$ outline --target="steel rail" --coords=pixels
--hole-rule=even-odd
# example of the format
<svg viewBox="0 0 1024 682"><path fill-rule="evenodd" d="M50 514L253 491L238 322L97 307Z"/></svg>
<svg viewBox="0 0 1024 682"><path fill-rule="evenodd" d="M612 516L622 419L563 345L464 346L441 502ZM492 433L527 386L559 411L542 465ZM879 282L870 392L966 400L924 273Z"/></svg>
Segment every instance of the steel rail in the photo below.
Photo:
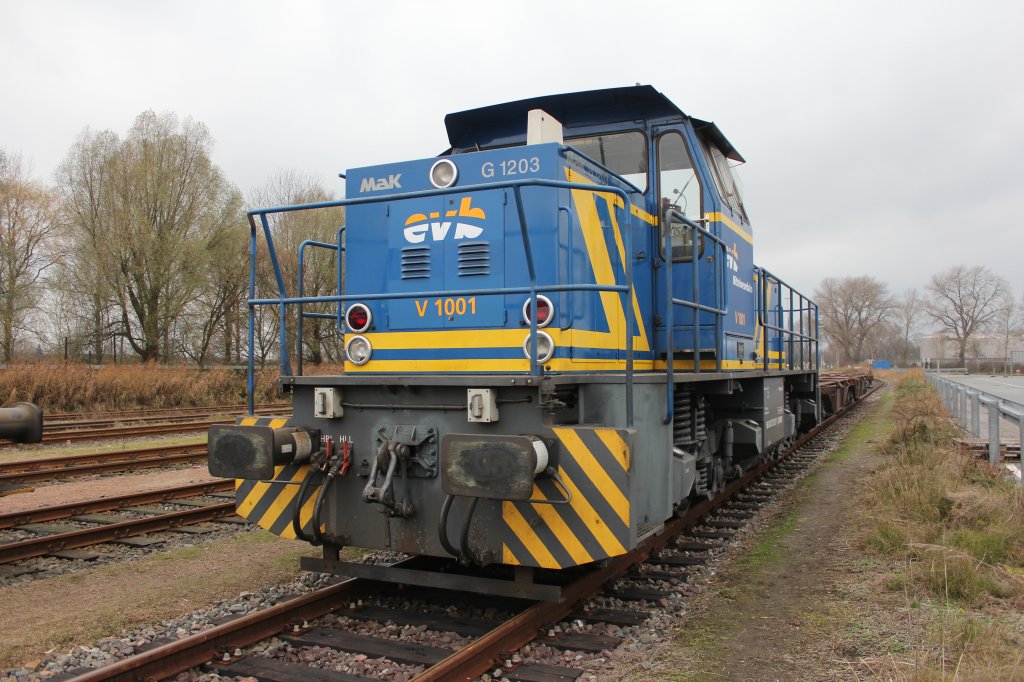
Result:
<svg viewBox="0 0 1024 682"><path fill-rule="evenodd" d="M124 427L148 424L170 424L205 418L211 419L220 417L228 418L244 416L244 411L215 410L183 414L161 414L133 416L125 416L53 422L51 419L44 424L44 433L64 432L77 429L111 427L117 425ZM290 416L290 405L277 408L265 408L261 416Z"/></svg>
<svg viewBox="0 0 1024 682"><path fill-rule="evenodd" d="M731 482L714 499L703 501L693 506L681 517L667 522L661 532L648 538L641 546L624 555L612 559L605 567L584 576L563 588L563 599L558 602L538 602L485 635L453 653L447 658L413 678L413 682L425 682L439 680L468 680L494 669L494 662L503 652L514 651L536 639L536 632L544 626L563 620L574 610L577 602L588 596L608 582L624 575L632 566L643 562L656 550L662 548L682 532L698 524L702 518L711 513L822 432L860 401L845 407L800 438L780 458L755 466L739 478ZM862 397L865 398L879 388L880 384Z"/></svg>
<svg viewBox="0 0 1024 682"><path fill-rule="evenodd" d="M246 646L277 635L289 622L316 619L343 607L344 599L352 590L368 581L351 578L334 585L289 600L260 611L247 614L236 619L180 640L174 641L73 678L74 682L97 682L103 680L122 682L136 682L140 680L159 680L216 658L223 651ZM380 568L399 567L412 559Z"/></svg>
<svg viewBox="0 0 1024 682"><path fill-rule="evenodd" d="M167 530L182 526L193 525L235 514L235 503L232 501L139 519L34 538L0 545L0 564L41 556L58 551L78 548L145 534Z"/></svg>
<svg viewBox="0 0 1024 682"><path fill-rule="evenodd" d="M125 428L135 426L166 424L171 424L194 421L198 418L210 419L219 418L228 418L240 416L240 414L230 414L226 412L212 412L208 413L169 416L157 415L148 417L128 418L112 418L93 420L87 420L71 422L49 423L44 426L44 433L66 433L72 431L87 429L114 428Z"/></svg>
<svg viewBox="0 0 1024 682"><path fill-rule="evenodd" d="M433 680L471 679L493 669L495 657L505 652L514 650L536 638L539 629L568 615L577 602L590 594L611 578L624 574L633 564L641 562L654 551L666 545L679 533L697 524L701 518L721 506L734 495L822 432L857 404L844 407L794 443L783 457L759 465L729 484L715 499L695 504L681 517L667 522L662 532L647 539L639 549L611 560L605 568L586 575L563 588L566 597L558 603L542 602L528 608L469 645L459 650L414 678L418 682ZM289 622L315 619L341 608L347 594L374 582L363 579L351 578L334 585L241 617L237 619L75 677L72 682L160 680L212 660L225 651L248 646L278 634ZM880 383L862 396L861 400L872 394L884 384ZM400 567L412 559L391 566Z"/></svg>
<svg viewBox="0 0 1024 682"><path fill-rule="evenodd" d="M168 408L143 408L131 410L111 410L71 412L52 412L45 415L46 419L59 422L83 418L113 418L122 417L129 418L136 415L182 414L187 413L215 413L219 411L243 413L247 411L247 404L241 404L220 405L205 407L200 406L192 407ZM286 409L290 408L290 403L271 402L255 404L256 409L274 410L279 408Z"/></svg>
<svg viewBox="0 0 1024 682"><path fill-rule="evenodd" d="M234 480L217 480L116 496L69 503L22 511L0 514L0 529L6 529L25 524L52 521L90 513L122 509L133 506L163 502L213 493L234 490Z"/></svg>
<svg viewBox="0 0 1024 682"><path fill-rule="evenodd" d="M196 443L187 445L144 449L111 453L107 456L101 456L97 453L90 453L81 457L73 456L66 458L48 458L40 460L10 463L0 467L0 483L20 483L43 482L61 478L127 471L186 463L205 457L208 453L206 443Z"/></svg>
<svg viewBox="0 0 1024 682"><path fill-rule="evenodd" d="M127 449L127 450L104 451L52 457L19 460L0 463L0 473L12 473L16 472L58 468L63 464L84 464L92 462L102 462L120 459L129 459L140 455L144 456L152 454L184 452L205 445L205 443L199 442L190 444Z"/></svg>
<svg viewBox="0 0 1024 682"><path fill-rule="evenodd" d="M50 481L61 478L76 477L108 473L114 473L181 464L193 462L206 457L208 453L205 447L200 451L189 453L173 454L128 460L68 467L49 470L17 473L0 476L0 482L7 483L34 483Z"/></svg>
<svg viewBox="0 0 1024 682"><path fill-rule="evenodd" d="M42 442L58 442L92 440L116 437L128 437L163 434L182 433L203 430L215 424L229 423L230 420L222 419L211 419L180 424L133 426L90 430L77 432L44 434Z"/></svg>

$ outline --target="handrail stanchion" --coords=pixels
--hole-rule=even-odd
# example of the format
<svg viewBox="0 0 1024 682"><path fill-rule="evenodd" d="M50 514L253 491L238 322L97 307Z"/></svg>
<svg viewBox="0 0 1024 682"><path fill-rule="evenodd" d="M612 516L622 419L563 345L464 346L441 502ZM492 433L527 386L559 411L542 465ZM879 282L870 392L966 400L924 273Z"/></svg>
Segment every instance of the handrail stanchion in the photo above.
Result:
<svg viewBox="0 0 1024 682"><path fill-rule="evenodd" d="M336 273L337 271L337 290L340 294L343 289L343 281L344 263L343 258L345 251L342 238L347 226L342 225L338 230L336 239L337 243L338 255ZM337 309L337 317L336 328L343 339L345 331L343 324L343 303L338 300Z"/></svg>
<svg viewBox="0 0 1024 682"><path fill-rule="evenodd" d="M697 257L698 245L698 235L695 230L692 235L691 246L691 280L692 302L699 305L699 275L700 261ZM693 370L696 374L701 372L701 361L699 311L695 306L691 311L693 339Z"/></svg>
<svg viewBox="0 0 1024 682"><path fill-rule="evenodd" d="M674 305L674 297L672 263L671 224L669 220L670 208L667 208L660 216L663 239L664 265L665 273L665 308L664 313L666 340L666 374L667 396L667 409L663 424L670 424L674 419L674 321L673 317Z"/></svg>
<svg viewBox="0 0 1024 682"><path fill-rule="evenodd" d="M624 234L624 251L625 261L623 268L628 289L625 293L626 327L626 373L625 380L626 402L626 428L632 428L634 424L634 340L633 328L635 323L635 313L633 305L634 292L632 275L633 251L632 245L633 219L631 211L631 203L627 197L623 202L623 207L625 222L621 229Z"/></svg>
<svg viewBox="0 0 1024 682"><path fill-rule="evenodd" d="M689 308L692 312L694 320L692 335L694 339L694 372L700 372L699 313L704 312L715 315L717 336L721 336L720 330L725 311L725 296L716 288L716 307L704 305L698 302L699 288L696 284L699 267L696 263L698 237L706 237L716 250L721 248L721 253L725 253L725 243L710 231L691 221L672 207L668 207L660 218L663 226L663 249L666 255L665 262L665 317L667 360L667 408L664 423L671 423L674 416L673 397L673 365L674 345L673 330L674 322L672 308L677 305ZM693 240L690 261L691 265L693 301L687 301L674 298L672 274L671 241L671 224L674 217L693 230ZM716 368L721 370L721 355L725 353L720 339L716 339ZM718 276L717 262L725 257L716 258L716 280Z"/></svg>
<svg viewBox="0 0 1024 682"><path fill-rule="evenodd" d="M538 361L537 332L537 296L536 277L524 208L521 193L521 188L517 185L513 189L524 247L529 279L530 309L530 375L540 376L540 367Z"/></svg>
<svg viewBox="0 0 1024 682"><path fill-rule="evenodd" d="M287 337L285 307L286 289L278 258L271 234L266 211L259 213L265 238L268 248L268 252L273 268L279 291L280 319L280 371L283 376L292 376L291 365L287 347Z"/></svg>
<svg viewBox="0 0 1024 682"><path fill-rule="evenodd" d="M248 331L247 390L247 403L248 415L254 416L254 387L255 381L254 377L255 311L255 306L252 302L255 297L255 293L257 254L257 247L256 226L252 214L248 218L250 226L250 267Z"/></svg>
<svg viewBox="0 0 1024 682"><path fill-rule="evenodd" d="M303 353L304 321L305 317L322 317L318 314L304 314L304 306L301 302L297 304L296 355L296 376L303 376ZM300 299L304 297L304 256L306 246L313 246L337 252L336 245L314 240L305 240L299 245L298 256L298 271L297 294ZM340 261L340 252L338 256Z"/></svg>

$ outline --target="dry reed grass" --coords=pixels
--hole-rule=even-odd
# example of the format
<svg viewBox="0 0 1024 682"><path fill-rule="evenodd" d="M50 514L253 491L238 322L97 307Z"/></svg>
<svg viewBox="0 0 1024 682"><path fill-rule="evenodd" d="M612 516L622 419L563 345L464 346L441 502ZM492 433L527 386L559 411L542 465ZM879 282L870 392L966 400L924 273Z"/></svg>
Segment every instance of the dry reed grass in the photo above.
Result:
<svg viewBox="0 0 1024 682"><path fill-rule="evenodd" d="M907 615L923 638L913 661L904 660L881 675L901 679L1024 679L1024 667L1020 653L1024 640L1020 607L1024 590L1024 489L1001 470L990 466L953 442L958 432L936 394L917 371L897 385L893 432L878 446L885 459L867 499L873 521L863 536L867 548L893 561L898 573L885 582L889 588L906 593Z"/></svg>
<svg viewBox="0 0 1024 682"><path fill-rule="evenodd" d="M88 411L116 409L193 407L243 403L246 397L246 379L244 371L222 368L201 370L187 367L152 365L106 365L97 367L81 364L14 364L0 371L0 395L6 405L21 401L37 403L45 412ZM256 376L255 401L265 402L277 399L274 383L278 373L273 370L258 370Z"/></svg>

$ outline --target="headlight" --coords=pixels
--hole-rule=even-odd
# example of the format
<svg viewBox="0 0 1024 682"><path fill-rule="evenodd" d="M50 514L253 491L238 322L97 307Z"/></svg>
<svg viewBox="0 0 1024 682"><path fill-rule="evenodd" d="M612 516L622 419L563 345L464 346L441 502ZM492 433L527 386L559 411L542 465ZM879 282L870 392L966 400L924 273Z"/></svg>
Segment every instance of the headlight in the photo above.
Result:
<svg viewBox="0 0 1024 682"><path fill-rule="evenodd" d="M429 177L432 184L437 188L442 189L450 187L456 182L458 175L458 171L456 166L451 160L445 159L440 159L434 163L430 170Z"/></svg>
<svg viewBox="0 0 1024 682"><path fill-rule="evenodd" d="M366 337L356 335L352 337L346 342L345 349L349 361L356 365L360 366L365 364L370 360L372 353L372 346Z"/></svg>
<svg viewBox="0 0 1024 682"><path fill-rule="evenodd" d="M553 340L549 334L542 331L537 331L538 362L542 364L550 360L553 355L555 347ZM526 358L530 360L530 335L527 333L523 346L523 351Z"/></svg>

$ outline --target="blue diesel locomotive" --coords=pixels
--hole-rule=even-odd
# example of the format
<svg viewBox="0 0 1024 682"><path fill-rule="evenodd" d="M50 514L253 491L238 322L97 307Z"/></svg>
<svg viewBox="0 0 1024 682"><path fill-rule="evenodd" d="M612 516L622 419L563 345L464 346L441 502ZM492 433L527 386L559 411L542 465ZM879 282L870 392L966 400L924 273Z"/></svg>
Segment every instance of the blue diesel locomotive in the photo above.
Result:
<svg viewBox="0 0 1024 682"><path fill-rule="evenodd" d="M818 315L814 303L753 262L753 234L733 167L744 160L714 123L689 117L650 85L540 97L450 114L445 119L451 148L437 157L348 170L346 200L250 211L253 265L250 286L250 407L252 403L253 330L256 306L275 306L282 321L279 386L293 398L293 415L287 419L248 418L209 430L209 468L213 474L237 479L237 513L274 533L322 545L324 558L303 560L307 568L355 576L366 569L339 560L340 547L382 548L492 569L479 588L498 593L553 595L528 577L537 569L567 569L627 553L695 498L713 496L728 480L773 454L820 421ZM306 242L336 255L337 295L309 297L290 289L281 274L273 239L275 216L342 206L346 211L336 244ZM344 373L304 375L300 323L294 370L283 323L287 315L331 317L344 335ZM280 289L274 297L256 297L257 237L262 237ZM441 578L406 569L396 580L438 585Z"/></svg>

